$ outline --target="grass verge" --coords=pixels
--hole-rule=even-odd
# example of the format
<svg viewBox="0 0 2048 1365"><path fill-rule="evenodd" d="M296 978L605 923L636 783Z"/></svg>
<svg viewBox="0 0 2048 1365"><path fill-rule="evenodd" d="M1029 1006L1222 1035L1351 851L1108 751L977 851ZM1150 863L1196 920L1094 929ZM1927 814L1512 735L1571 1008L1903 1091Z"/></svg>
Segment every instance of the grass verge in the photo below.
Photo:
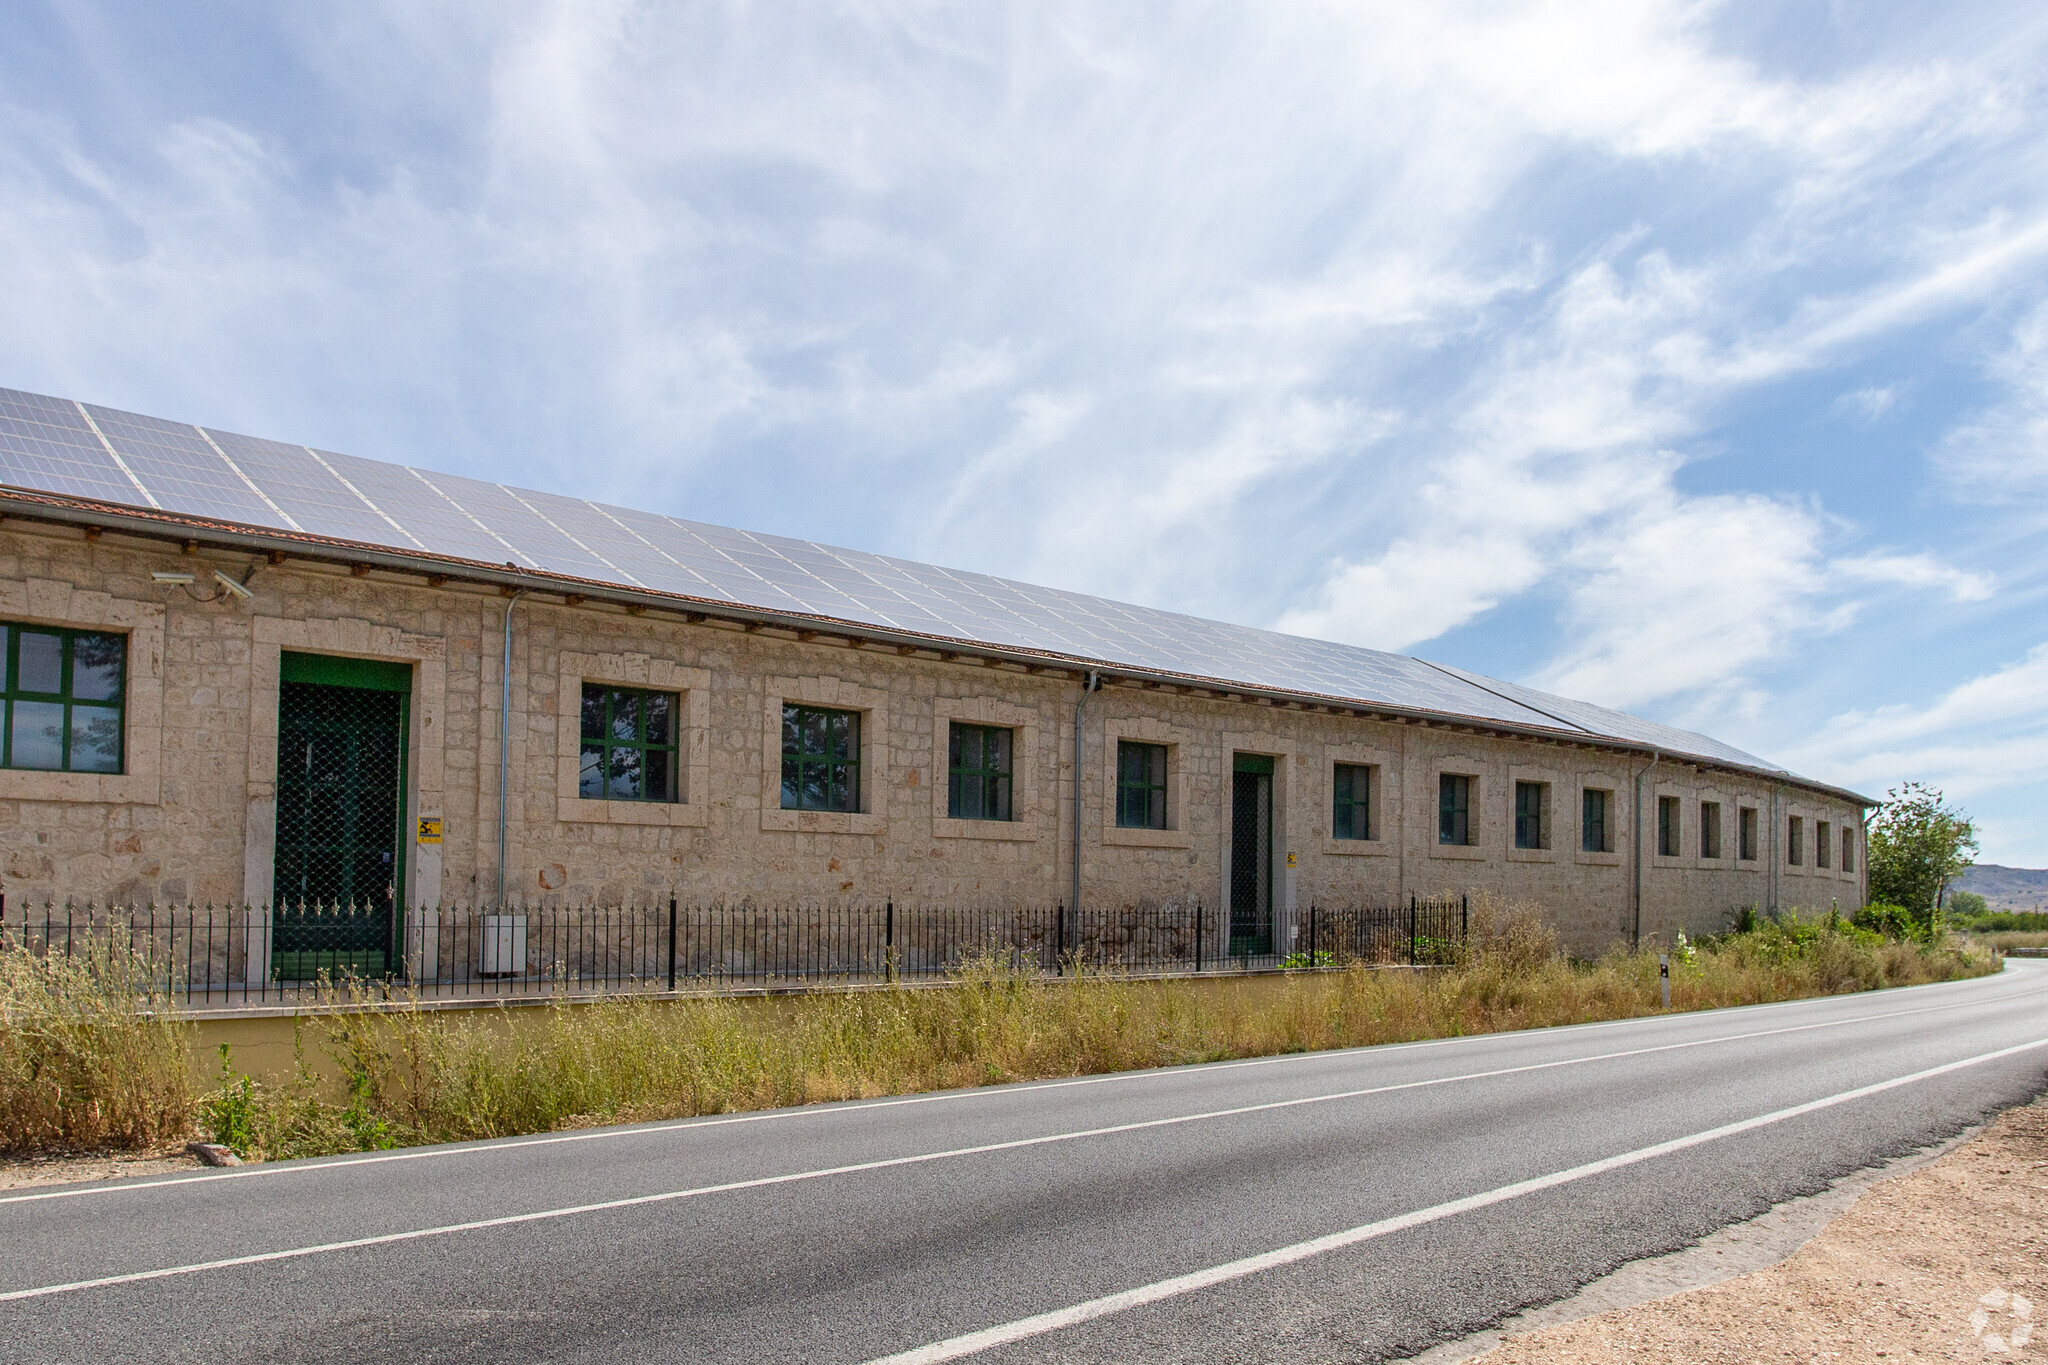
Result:
<svg viewBox="0 0 2048 1365"><path fill-rule="evenodd" d="M119 952L52 960L0 951L0 1152L41 1153L150 1146L197 1130L251 1158L275 1159L854 1098L1641 1016L1660 1012L1656 949L1570 962L1534 913L1477 904L1472 949L1458 966L1431 972L1363 968L1225 980L1134 981L1107 974L1053 979L994 959L972 964L948 987L802 996L771 1003L725 999L559 1005L545 1012L407 1010L325 1014L303 1023L296 1066L282 1078L238 1075L224 1048L217 1085L203 1094L189 1075L190 1026L137 986L150 975ZM1672 1008L1675 1012L1970 977L1997 969L1997 953L1953 939L1934 945L1895 941L1834 918L1762 922L1673 952ZM342 1081L323 1080L306 1055L308 1036L336 1062Z"/></svg>
<svg viewBox="0 0 2048 1365"><path fill-rule="evenodd" d="M1615 951L1592 962L1569 962L1533 914L1487 914L1492 921L1462 965L1430 973L1360 968L1226 982L1134 981L1099 974L1061 981L992 960L970 965L950 987L795 997L770 1010L732 1000L561 1005L527 1026L508 1030L490 1016L421 1010L327 1015L318 1024L346 1079L346 1098L325 1095L308 1067L281 1084L234 1079L200 1108L214 1137L258 1158L483 1138L587 1126L1621 1018L1660 1012L1657 953ZM1892 941L1832 918L1820 922L1764 921L1748 931L1678 947L1671 972L1674 1012L1977 976L1997 968L1997 954L1951 942L1932 946Z"/></svg>

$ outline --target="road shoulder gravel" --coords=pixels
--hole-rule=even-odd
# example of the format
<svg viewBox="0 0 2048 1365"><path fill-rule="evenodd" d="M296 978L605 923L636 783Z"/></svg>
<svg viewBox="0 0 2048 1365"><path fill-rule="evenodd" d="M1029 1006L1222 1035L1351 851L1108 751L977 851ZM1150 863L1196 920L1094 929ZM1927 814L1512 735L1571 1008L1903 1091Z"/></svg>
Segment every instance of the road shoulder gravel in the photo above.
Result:
<svg viewBox="0 0 2048 1365"><path fill-rule="evenodd" d="M1818 1195L1787 1202L1756 1219L1726 1228L1686 1250L1629 1264L1558 1303L1516 1315L1494 1329L1440 1346L1414 1359L1421 1365L1445 1365L1480 1358L1488 1365L1588 1365L1592 1362L1742 1362L1827 1359L1995 1360L2022 1357L2048 1343L2048 1321L2048 1096L1947 1143L1844 1179Z"/></svg>

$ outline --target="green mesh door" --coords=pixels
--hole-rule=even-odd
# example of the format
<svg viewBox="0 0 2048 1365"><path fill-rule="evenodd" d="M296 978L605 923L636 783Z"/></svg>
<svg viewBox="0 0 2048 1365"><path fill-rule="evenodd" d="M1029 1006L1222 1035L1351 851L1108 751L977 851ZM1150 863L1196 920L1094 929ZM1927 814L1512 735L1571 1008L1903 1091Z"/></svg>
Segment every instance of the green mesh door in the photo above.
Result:
<svg viewBox="0 0 2048 1365"><path fill-rule="evenodd" d="M396 964L399 906L405 877L404 814L410 668L403 665L286 653L281 665L272 969L278 979L312 979L320 973L383 975Z"/></svg>

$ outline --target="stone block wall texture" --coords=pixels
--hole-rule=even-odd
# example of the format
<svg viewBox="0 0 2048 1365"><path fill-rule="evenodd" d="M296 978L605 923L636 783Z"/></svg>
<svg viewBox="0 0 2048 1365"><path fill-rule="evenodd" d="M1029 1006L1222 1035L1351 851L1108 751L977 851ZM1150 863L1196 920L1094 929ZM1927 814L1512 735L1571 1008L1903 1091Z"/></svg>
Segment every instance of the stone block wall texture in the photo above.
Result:
<svg viewBox="0 0 2048 1365"><path fill-rule="evenodd" d="M530 596L514 607L505 896L545 904L814 898L1052 904L1069 898L1074 722L1082 686L1069 678L762 631ZM1628 934L1633 916L1636 778L1642 774L1642 934L1716 932L1742 904L1849 910L1862 901L1862 812L1826 795L1749 776L1576 746L1116 685L1082 705L1082 873L1086 904L1227 903L1232 755L1273 756L1276 865L1292 852L1297 906L1475 892L1538 905L1576 951L1592 951ZM47 900L242 902L267 898L279 649L397 658L416 667L409 815L441 817L445 841L410 858L408 899L472 904L496 893L504 597L493 590L301 563L257 564L246 605L152 583L151 569L246 572L251 559L11 521L0 528L0 619L130 630L127 778L0 771L0 888L11 906ZM684 693L684 805L667 813L580 799L572 788L578 681L670 686ZM862 813L791 813L778 808L775 718L784 699L853 707L865 715ZM1009 725L1018 731L1015 819L999 827L945 818L946 732L949 719ZM1114 749L1120 737L1169 745L1169 830L1119 830L1113 820ZM1374 841L1332 839L1332 765L1340 760L1373 767ZM1473 778L1473 844L1438 844L1437 779L1446 772ZM1514 849L1514 782L1549 784L1548 849ZM1589 787L1612 792L1613 851L1580 852L1580 793ZM1855 831L1853 869L1813 867L1813 828ZM1681 856L1653 856L1657 797L1680 800ZM1700 857L1699 802L1722 804L1723 858ZM1736 858L1736 811L1758 809L1758 857ZM1806 865L1785 864L1782 829L1792 814L1806 821Z"/></svg>

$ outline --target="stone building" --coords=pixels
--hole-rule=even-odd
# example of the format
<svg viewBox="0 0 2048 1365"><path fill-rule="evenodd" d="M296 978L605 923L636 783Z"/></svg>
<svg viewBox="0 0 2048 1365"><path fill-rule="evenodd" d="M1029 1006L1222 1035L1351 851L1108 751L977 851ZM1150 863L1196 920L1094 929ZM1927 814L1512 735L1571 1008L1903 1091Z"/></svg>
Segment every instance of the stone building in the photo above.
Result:
<svg viewBox="0 0 2048 1365"><path fill-rule="evenodd" d="M1860 905L1864 797L1788 773L1707 737L1438 665L776 537L745 533L0 389L0 621L5 623L6 734L0 736L0 888L10 900L214 901L403 896L407 904L841 897L1102 904L1202 900L1267 933L1283 933L1291 907L1478 890L1542 904L1573 946L1721 928L1735 907Z"/></svg>

